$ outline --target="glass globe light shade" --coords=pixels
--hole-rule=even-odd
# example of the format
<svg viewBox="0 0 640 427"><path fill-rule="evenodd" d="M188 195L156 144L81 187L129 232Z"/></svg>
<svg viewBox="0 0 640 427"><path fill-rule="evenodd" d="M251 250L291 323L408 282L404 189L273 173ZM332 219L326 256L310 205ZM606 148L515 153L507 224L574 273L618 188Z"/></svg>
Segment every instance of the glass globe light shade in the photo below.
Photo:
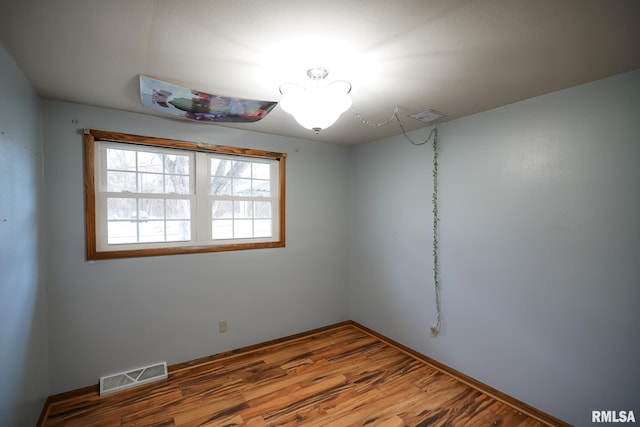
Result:
<svg viewBox="0 0 640 427"><path fill-rule="evenodd" d="M348 95L351 89L350 83L343 81L337 81L325 86L315 85L306 89L296 84L288 83L281 85L280 90L283 96L280 102L281 108L286 112L292 115L299 124L305 128L312 130L317 134L320 130L325 129L334 124L340 115L345 111L351 107L352 103L351 99Z"/></svg>

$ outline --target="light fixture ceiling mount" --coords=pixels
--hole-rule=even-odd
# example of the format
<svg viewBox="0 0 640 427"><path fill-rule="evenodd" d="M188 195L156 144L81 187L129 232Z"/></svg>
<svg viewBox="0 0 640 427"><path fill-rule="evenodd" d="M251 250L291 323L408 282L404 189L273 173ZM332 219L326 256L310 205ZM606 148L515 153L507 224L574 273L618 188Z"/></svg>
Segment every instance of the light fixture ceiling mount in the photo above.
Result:
<svg viewBox="0 0 640 427"><path fill-rule="evenodd" d="M329 73L327 69L323 67L317 67L309 69L308 69L306 75L312 80L321 80L325 79L328 75Z"/></svg>
<svg viewBox="0 0 640 427"><path fill-rule="evenodd" d="M326 84L325 80L329 73L328 69L321 67L315 67L307 70L306 74L311 81L309 87L305 88L295 83L285 83L280 86L280 92L283 96L280 102L281 109L293 116L300 125L311 130L316 134L332 125L344 111L351 107L352 102L349 96L352 87L349 82L342 80Z"/></svg>

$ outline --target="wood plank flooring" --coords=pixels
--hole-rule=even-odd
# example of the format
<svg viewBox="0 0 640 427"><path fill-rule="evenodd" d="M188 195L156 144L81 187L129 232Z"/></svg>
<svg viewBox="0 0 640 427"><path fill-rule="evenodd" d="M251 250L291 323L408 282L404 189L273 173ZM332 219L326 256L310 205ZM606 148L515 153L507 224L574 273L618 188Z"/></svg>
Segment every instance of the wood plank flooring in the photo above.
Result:
<svg viewBox="0 0 640 427"><path fill-rule="evenodd" d="M549 425L521 413L509 406L459 381L389 343L354 325L346 324L310 335L225 357L207 359L192 366L185 364L173 366L167 380L100 397L96 390L67 394L65 398L51 399L40 425L73 427L152 426L156 427L235 426L365 426L369 427L422 426L507 426L528 427Z"/></svg>

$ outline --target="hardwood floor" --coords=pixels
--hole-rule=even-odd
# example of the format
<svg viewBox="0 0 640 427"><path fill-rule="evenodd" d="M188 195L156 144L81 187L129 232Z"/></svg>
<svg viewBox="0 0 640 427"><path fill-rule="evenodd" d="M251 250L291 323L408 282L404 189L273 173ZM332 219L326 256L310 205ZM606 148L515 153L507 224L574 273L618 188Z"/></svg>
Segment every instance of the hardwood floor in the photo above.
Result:
<svg viewBox="0 0 640 427"><path fill-rule="evenodd" d="M363 328L347 323L329 329L264 346L254 346L239 354L233 352L171 367L168 380L100 397L95 387L51 397L41 420L42 426L152 426L156 427L187 426L363 426L371 427L416 426L508 426L528 427L550 425L567 425L545 414L541 417L525 415L499 400L470 386Z"/></svg>

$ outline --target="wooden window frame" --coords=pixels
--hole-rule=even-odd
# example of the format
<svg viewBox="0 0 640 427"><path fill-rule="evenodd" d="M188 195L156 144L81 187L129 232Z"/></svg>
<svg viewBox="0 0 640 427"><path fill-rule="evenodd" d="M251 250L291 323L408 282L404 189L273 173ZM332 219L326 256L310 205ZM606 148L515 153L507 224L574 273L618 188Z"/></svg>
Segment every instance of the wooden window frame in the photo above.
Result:
<svg viewBox="0 0 640 427"><path fill-rule="evenodd" d="M96 260L198 253L217 252L281 247L285 247L285 208L286 154L275 152L211 144L144 136L100 130L84 129L84 169L86 254L87 260ZM168 247L164 247L112 250L106 251L98 249L97 239L96 174L95 158L96 153L95 141L105 141L127 143L155 147L178 149L190 152L200 152L233 155L243 158L264 158L277 160L279 164L278 189L279 193L277 226L279 230L277 240L273 241L243 243L239 238L237 242L229 243Z"/></svg>

